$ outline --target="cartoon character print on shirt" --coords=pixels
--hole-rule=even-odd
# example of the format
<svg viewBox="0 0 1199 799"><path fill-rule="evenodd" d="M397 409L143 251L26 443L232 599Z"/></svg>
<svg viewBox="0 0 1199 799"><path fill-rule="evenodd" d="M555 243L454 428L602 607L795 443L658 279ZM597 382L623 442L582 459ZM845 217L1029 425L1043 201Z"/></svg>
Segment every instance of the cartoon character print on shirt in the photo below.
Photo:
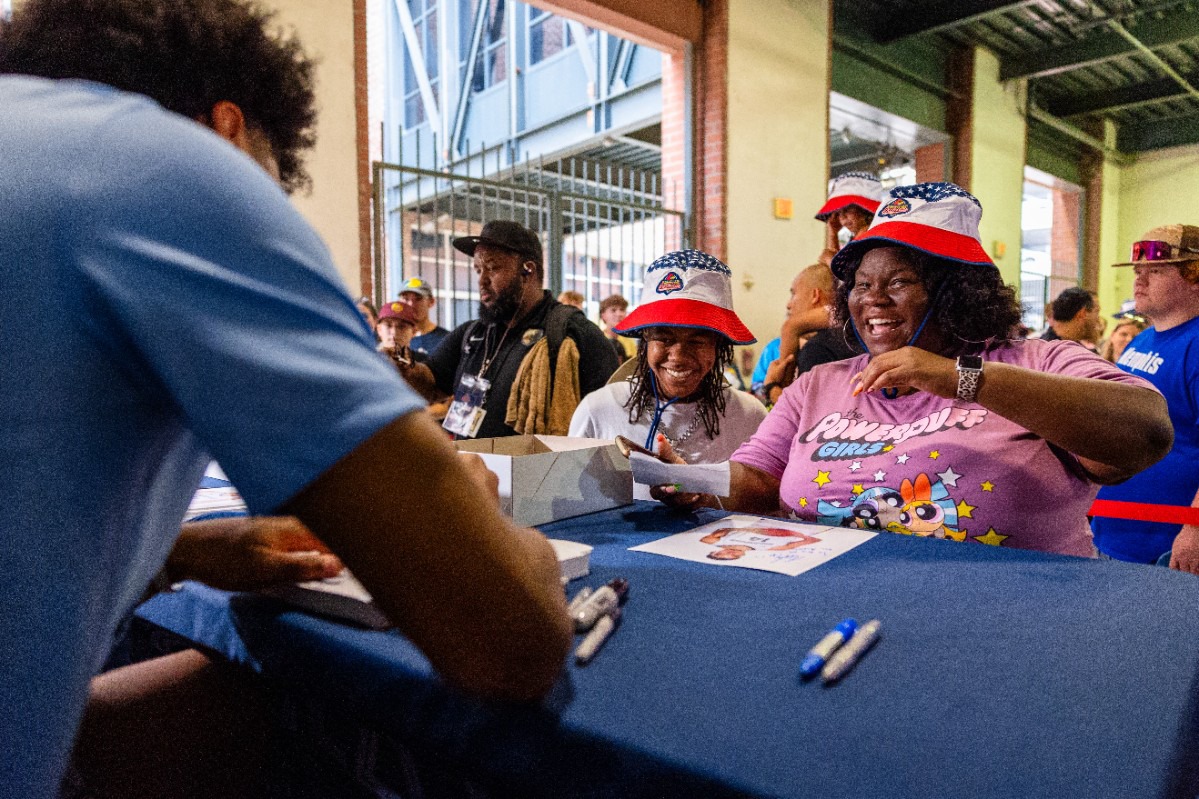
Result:
<svg viewBox="0 0 1199 799"><path fill-rule="evenodd" d="M922 472L917 475L915 482L905 479L901 482L900 493L905 503L901 508L898 520L890 523L887 530L924 537L931 536L938 538L955 537L958 532L955 528L957 521L956 506L940 479L934 486L927 475Z"/></svg>
<svg viewBox="0 0 1199 799"><path fill-rule="evenodd" d="M817 523L924 537L945 538L961 542L968 539L999 546L1008 537L989 527L984 534L971 534L968 526L976 508L997 487L988 478L975 482L942 461L941 451L920 446L921 437L953 427L966 432L985 421L988 413L985 409L951 406L911 423L893 425L866 420L857 410L830 414L800 436L802 442L819 444L810 457L815 468L805 495L786 499L794 509L808 509L815 499ZM819 496L834 490L827 487L848 481L851 487L848 496ZM869 468L862 462L871 459Z"/></svg>

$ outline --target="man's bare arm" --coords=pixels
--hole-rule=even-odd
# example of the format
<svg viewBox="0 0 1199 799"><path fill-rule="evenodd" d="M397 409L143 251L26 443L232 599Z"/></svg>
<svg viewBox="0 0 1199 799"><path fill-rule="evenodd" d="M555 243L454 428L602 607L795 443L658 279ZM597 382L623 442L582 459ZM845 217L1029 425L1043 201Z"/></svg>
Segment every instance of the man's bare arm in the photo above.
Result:
<svg viewBox="0 0 1199 799"><path fill-rule="evenodd" d="M407 364L397 364L401 374L408 383L427 401L431 403L443 400L446 394L438 389L435 378L431 370L426 364L415 362Z"/></svg>
<svg viewBox="0 0 1199 799"><path fill-rule="evenodd" d="M486 698L528 700L545 695L557 677L572 641L556 557L546 539L535 531L518 527L501 514L495 501L462 464L456 451L425 413L411 413L386 426L318 478L280 510L298 517L337 553L396 625L423 651L447 682Z"/></svg>

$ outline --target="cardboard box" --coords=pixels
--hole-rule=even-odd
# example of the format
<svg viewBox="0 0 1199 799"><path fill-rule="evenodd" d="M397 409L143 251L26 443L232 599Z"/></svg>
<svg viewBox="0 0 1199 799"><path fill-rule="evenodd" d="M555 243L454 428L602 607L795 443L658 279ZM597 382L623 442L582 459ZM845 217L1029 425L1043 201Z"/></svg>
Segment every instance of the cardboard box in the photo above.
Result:
<svg viewBox="0 0 1199 799"><path fill-rule="evenodd" d="M538 435L508 437L456 441L459 451L479 454L489 469L498 475L502 509L520 525L531 526L629 504L633 502L633 480L627 458L621 455L612 440Z"/></svg>

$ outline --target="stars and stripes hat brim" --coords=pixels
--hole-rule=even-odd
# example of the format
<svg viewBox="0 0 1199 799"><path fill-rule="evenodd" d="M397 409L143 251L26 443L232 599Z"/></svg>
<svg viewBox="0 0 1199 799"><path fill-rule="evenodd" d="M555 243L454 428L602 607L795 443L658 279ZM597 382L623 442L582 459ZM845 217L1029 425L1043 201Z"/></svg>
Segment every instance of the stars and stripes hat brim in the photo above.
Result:
<svg viewBox="0 0 1199 799"><path fill-rule="evenodd" d="M644 328L663 326L700 328L712 331L739 345L755 343L756 339L732 308L731 269L718 259L699 250L682 250L669 253L655 260L646 271L641 303L612 329L623 336L637 337Z"/></svg>
<svg viewBox="0 0 1199 799"><path fill-rule="evenodd" d="M942 182L900 186L891 190L888 200L878 211L870 227L845 245L832 259L831 268L837 279L845 280L851 265L859 261L867 250L880 246L904 246L947 260L966 264L996 267L980 241L979 227L983 208L976 198L955 184Z"/></svg>
<svg viewBox="0 0 1199 799"><path fill-rule="evenodd" d="M829 184L828 199L814 217L821 222L826 221L834 213L852 205L856 205L871 214L876 213L884 193L882 185L878 178L868 173L860 172L849 172L832 179Z"/></svg>

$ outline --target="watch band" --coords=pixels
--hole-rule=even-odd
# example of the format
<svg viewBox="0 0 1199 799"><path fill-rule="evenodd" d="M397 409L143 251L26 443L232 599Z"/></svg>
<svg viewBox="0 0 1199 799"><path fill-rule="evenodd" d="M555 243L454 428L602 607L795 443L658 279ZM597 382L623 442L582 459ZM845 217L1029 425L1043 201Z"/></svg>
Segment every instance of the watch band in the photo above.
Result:
<svg viewBox="0 0 1199 799"><path fill-rule="evenodd" d="M958 378L956 397L964 402L975 402L982 376L983 359L979 356L960 356L957 360L956 367Z"/></svg>

